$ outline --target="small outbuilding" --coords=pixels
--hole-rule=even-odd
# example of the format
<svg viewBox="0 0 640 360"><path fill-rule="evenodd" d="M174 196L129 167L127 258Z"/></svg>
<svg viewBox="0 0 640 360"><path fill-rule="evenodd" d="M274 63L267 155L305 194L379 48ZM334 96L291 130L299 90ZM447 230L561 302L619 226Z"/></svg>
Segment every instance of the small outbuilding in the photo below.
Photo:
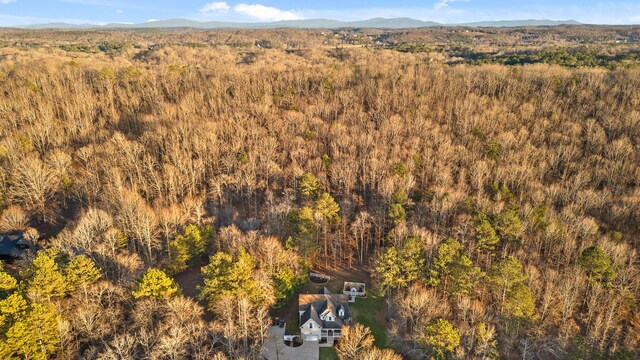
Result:
<svg viewBox="0 0 640 360"><path fill-rule="evenodd" d="M353 282L344 282L343 290L343 294L348 296L348 302L355 302L355 299L359 297L364 299L366 296L365 283Z"/></svg>
<svg viewBox="0 0 640 360"><path fill-rule="evenodd" d="M18 232L16 233L0 233L0 260L11 261L18 259L23 257L26 251L34 249L32 242L25 238L22 232Z"/></svg>

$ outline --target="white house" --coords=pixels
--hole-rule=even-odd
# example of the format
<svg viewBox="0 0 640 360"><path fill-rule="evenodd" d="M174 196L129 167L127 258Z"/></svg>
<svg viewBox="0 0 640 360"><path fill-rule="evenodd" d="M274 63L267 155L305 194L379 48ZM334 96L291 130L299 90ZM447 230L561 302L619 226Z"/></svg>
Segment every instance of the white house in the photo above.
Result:
<svg viewBox="0 0 640 360"><path fill-rule="evenodd" d="M302 338L306 341L325 341L332 344L335 338L341 337L341 330L342 326L349 323L351 319L349 309L348 296L343 294L334 294L324 288L320 294L303 294L299 295L299 321Z"/></svg>

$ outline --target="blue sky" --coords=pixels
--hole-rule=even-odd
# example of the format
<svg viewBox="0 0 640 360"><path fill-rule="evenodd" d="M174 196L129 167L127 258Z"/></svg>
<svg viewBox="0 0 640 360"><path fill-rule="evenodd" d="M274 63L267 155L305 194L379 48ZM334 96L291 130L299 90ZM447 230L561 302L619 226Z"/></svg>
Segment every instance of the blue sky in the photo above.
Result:
<svg viewBox="0 0 640 360"><path fill-rule="evenodd" d="M61 21L73 23L90 23L101 24L111 22L138 23L153 19L186 18L203 21L212 20L253 22L313 18L327 18L343 20L357 20L378 17L406 17L448 23L494 20L535 19L576 20L587 23L612 24L640 24L640 0L633 1L561 0L534 0L524 1L510 0L397 0L393 1L371 0L342 1L336 0L312 1L263 0L229 1L169 0L144 0L136 1L114 0L0 0L0 26L6 26Z"/></svg>

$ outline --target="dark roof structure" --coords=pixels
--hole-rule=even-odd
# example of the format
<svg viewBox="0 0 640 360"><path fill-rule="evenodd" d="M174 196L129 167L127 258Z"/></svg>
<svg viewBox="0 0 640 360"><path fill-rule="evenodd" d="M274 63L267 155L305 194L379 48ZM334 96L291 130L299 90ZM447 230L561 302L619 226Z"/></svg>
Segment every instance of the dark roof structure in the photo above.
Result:
<svg viewBox="0 0 640 360"><path fill-rule="evenodd" d="M322 325L322 321L318 315L317 311L314 305L315 304L311 304L305 311L301 316L301 318L300 325L304 324L310 319L314 320L316 323Z"/></svg>
<svg viewBox="0 0 640 360"><path fill-rule="evenodd" d="M350 320L350 313L349 309L348 296L343 294L334 294L325 288L323 288L320 294L303 294L299 295L300 326L302 326L311 319L312 319L324 329L339 329ZM324 320L324 316L330 313L332 320ZM339 316L341 309L343 312L343 316Z"/></svg>
<svg viewBox="0 0 640 360"><path fill-rule="evenodd" d="M0 234L0 259L11 260L19 258L23 255L26 250L33 249L33 244L28 240L24 238L23 234L20 232L18 233L4 234Z"/></svg>

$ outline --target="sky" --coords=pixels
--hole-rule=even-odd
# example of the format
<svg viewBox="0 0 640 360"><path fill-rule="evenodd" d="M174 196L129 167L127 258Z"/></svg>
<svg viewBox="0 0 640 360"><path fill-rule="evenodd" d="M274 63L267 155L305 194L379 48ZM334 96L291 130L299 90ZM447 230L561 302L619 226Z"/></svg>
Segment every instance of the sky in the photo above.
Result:
<svg viewBox="0 0 640 360"><path fill-rule="evenodd" d="M589 0L397 0L362 0L348 1L342 0L304 1L278 0L205 1L197 0L144 0L136 1L114 0L0 0L0 26L8 26L55 22L104 24L113 22L128 23L139 23L151 20L175 18L184 18L202 21L223 21L264 22L282 20L325 18L340 20L360 20L378 17L406 17L443 23L459 23L479 21L537 19L566 20L573 19L584 23L599 24L640 24L640 0L607 1Z"/></svg>

